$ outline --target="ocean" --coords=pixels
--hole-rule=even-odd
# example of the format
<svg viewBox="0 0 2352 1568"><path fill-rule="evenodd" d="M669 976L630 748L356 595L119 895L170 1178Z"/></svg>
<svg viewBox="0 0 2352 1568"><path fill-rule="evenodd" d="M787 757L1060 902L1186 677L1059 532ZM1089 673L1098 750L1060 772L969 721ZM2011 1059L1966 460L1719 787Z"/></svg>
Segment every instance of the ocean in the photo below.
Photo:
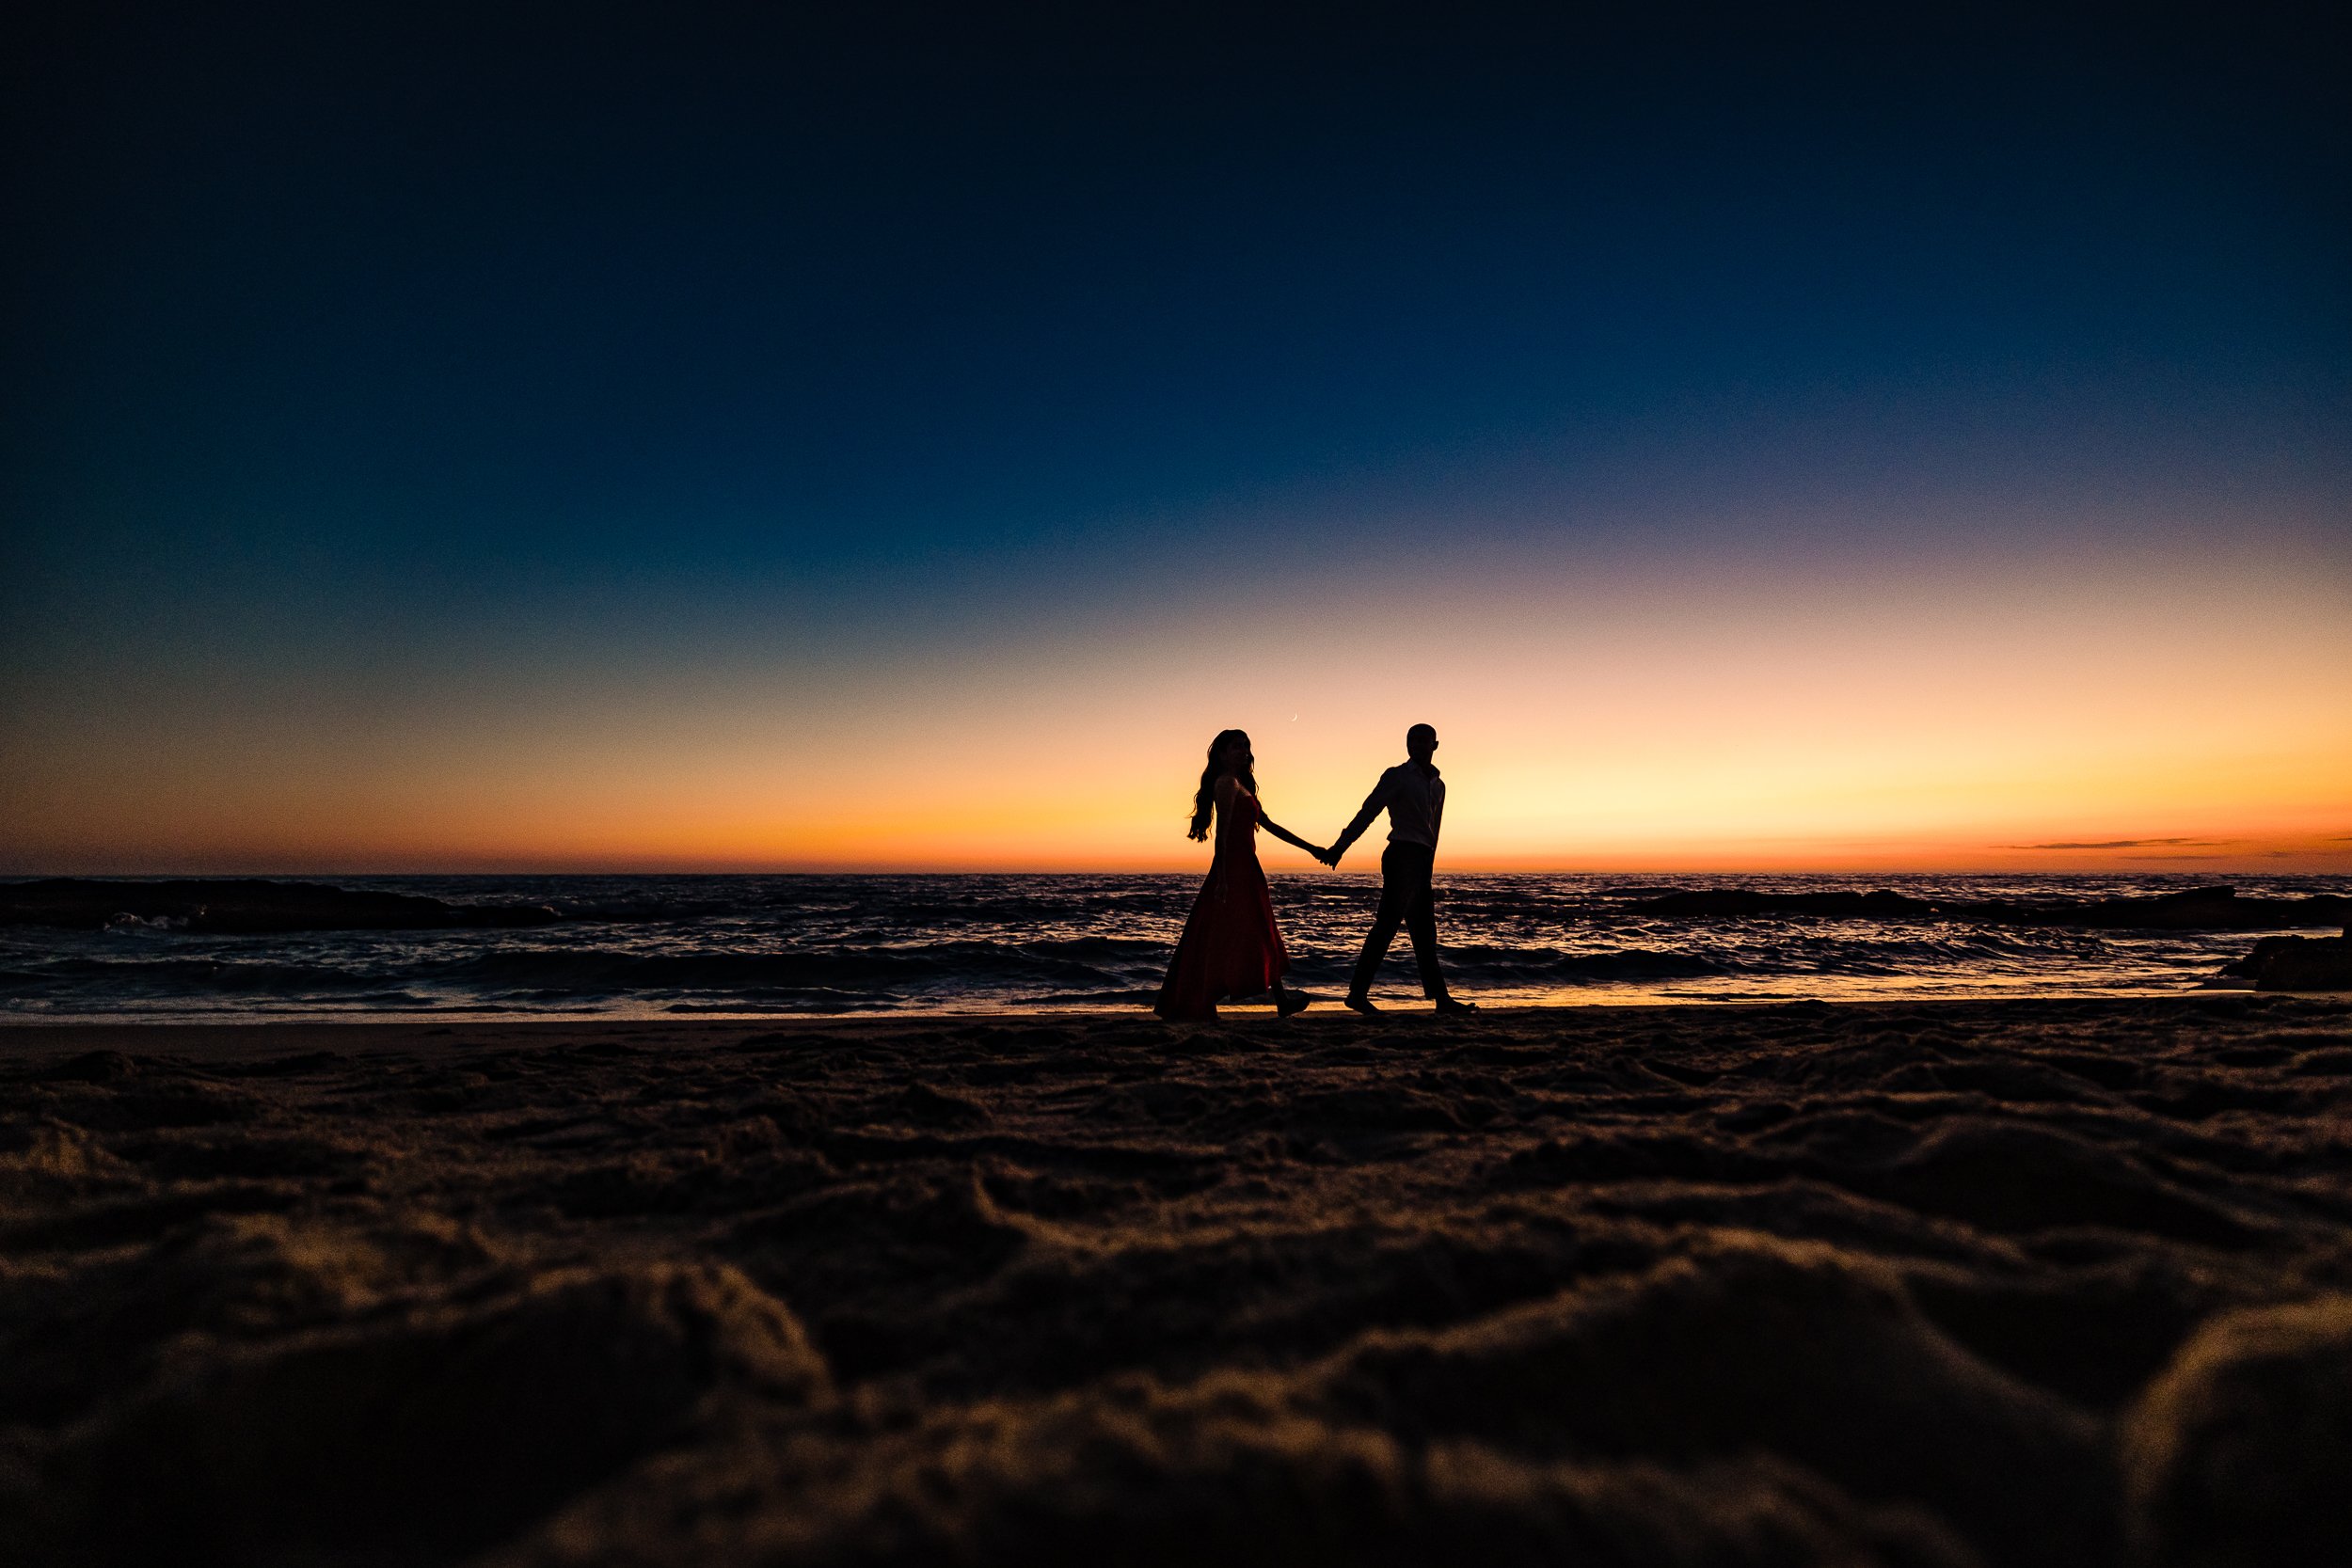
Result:
<svg viewBox="0 0 2352 1568"><path fill-rule="evenodd" d="M624 1017L948 1011L1119 1010L1149 1006L1200 879L1197 874L1147 875L855 875L344 877L293 879L471 902L548 905L568 918L531 928L207 935L124 918L102 931L0 928L0 1016L24 1020L319 1018L378 1015ZM2352 877L2023 876L1643 877L1542 874L1440 874L1439 925L1449 979L1457 993L1491 1005L2166 994L2194 990L2265 933L2117 931L1920 919L1659 918L1625 907L1657 890L1742 886L1775 892L1889 889L1922 898L2052 900L2160 894L2227 883L2245 895L2352 892ZM1377 897L1376 875L1279 872L1270 878L1297 986L1335 1006ZM1408 1006L1419 1001L1408 944L1400 933L1375 991Z"/></svg>

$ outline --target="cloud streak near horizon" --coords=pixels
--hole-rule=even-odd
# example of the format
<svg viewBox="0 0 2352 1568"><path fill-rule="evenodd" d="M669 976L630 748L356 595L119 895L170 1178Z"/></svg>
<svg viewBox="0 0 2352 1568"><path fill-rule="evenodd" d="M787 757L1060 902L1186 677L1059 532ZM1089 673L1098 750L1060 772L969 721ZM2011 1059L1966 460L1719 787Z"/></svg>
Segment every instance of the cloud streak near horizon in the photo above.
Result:
<svg viewBox="0 0 2352 1568"><path fill-rule="evenodd" d="M2147 838L2080 842L2060 842L2003 846L1998 847L2042 850L2088 850L2188 846L2206 847L2217 847L2222 841L2195 839L2183 837Z"/></svg>

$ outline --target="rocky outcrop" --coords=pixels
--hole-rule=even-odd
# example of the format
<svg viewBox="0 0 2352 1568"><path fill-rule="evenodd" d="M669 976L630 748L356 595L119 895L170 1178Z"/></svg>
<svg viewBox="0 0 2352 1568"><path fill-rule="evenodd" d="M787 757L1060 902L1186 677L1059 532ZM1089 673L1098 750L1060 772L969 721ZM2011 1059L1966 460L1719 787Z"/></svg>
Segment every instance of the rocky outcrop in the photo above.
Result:
<svg viewBox="0 0 2352 1568"><path fill-rule="evenodd" d="M2246 897L2229 886L2215 886L2150 897L2121 897L2047 905L1991 902L1940 906L1946 917L2019 924L2131 930L2245 930L2324 927L2352 920L2352 896L2319 895L2297 897Z"/></svg>
<svg viewBox="0 0 2352 1568"><path fill-rule="evenodd" d="M229 934L319 930L532 927L554 923L563 917L545 905L469 905L414 895L345 889L322 884L255 879L183 879L150 881L54 879L0 886L0 926L40 926L94 930L126 919L199 932Z"/></svg>
<svg viewBox="0 0 2352 1568"><path fill-rule="evenodd" d="M2220 983L2241 982L2258 990L2291 991L2352 990L2352 926L2337 938L2273 937L2261 940L2246 957L2225 967L2217 977Z"/></svg>

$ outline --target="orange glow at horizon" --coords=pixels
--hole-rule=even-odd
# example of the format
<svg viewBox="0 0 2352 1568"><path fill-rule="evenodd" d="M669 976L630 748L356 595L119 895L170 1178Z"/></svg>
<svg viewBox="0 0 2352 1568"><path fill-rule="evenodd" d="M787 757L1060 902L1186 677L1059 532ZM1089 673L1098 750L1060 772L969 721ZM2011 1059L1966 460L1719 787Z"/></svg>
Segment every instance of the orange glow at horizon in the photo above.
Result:
<svg viewBox="0 0 2352 1568"><path fill-rule="evenodd" d="M1134 612L965 648L906 649L821 679L789 661L739 657L688 675L614 668L559 681L487 678L387 697L281 673L196 702L167 687L33 715L0 767L0 869L17 873L470 870L1198 869L1208 857L1181 829L1208 736L1236 723L1254 735L1263 796L1277 820L1317 843L1334 835L1416 720L1438 724L1452 794L1442 863L1452 868L1639 871L1901 870L2352 871L2352 582L2335 560L2234 566L2217 554L2182 561L2032 562L1922 576L1866 570L1765 578L1552 570L1463 577L1438 589L1365 578L1327 593L1247 594L1214 615ZM1305 856L1268 841L1269 869L1309 869ZM1347 868L1376 864L1376 833Z"/></svg>

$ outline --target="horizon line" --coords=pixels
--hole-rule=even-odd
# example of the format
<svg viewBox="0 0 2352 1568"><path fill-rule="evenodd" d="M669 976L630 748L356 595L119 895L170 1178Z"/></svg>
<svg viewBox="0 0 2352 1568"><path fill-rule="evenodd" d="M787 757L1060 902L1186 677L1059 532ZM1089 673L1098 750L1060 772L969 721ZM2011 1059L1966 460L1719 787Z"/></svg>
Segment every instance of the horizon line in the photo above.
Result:
<svg viewBox="0 0 2352 1568"><path fill-rule="evenodd" d="M672 877L1009 876L1100 877L1108 876L1199 876L1203 868L1122 865L1092 867L852 864L753 867L535 866L479 867L167 869L48 871L0 870L0 882L131 879L241 879L410 877ZM1590 867L1467 864L1439 868L1470 875L1645 878L1833 876L1842 877L2076 876L2100 874L2099 867L1985 867L1936 869L1923 866L1841 868L1834 866L1726 866L1708 868L1595 869ZM2280 868L2217 865L2170 869L2182 857L2122 857L2167 863L2110 868L2117 874L2180 877L2287 875L2352 877L2352 864L2339 870L2290 871ZM1266 876L1381 876L1376 859L1361 868L1266 866Z"/></svg>

